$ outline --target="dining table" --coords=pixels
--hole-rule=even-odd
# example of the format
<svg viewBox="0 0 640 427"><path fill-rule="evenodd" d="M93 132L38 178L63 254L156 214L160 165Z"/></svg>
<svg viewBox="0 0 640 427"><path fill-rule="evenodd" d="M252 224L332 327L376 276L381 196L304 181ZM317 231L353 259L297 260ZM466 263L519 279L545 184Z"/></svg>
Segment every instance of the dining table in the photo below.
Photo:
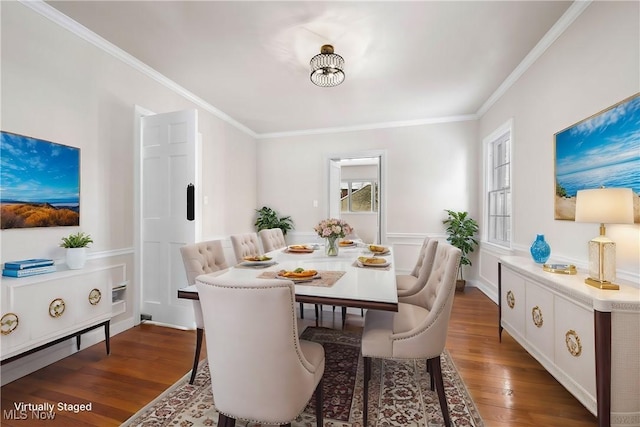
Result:
<svg viewBox="0 0 640 427"><path fill-rule="evenodd" d="M225 279L238 280L252 280L258 278L274 278L289 279L278 275L279 271L315 270L319 273L312 278L301 280L294 280L296 301L302 303L392 311L398 311L398 304L395 267L392 248L384 246L384 253L371 252L369 244L355 243L351 245L340 248L337 256L326 256L323 244L310 244L292 245L266 253L263 261L245 261L233 266L218 276ZM192 285L178 289L178 298L198 300L196 285ZM377 263L371 264L365 260L377 257Z"/></svg>

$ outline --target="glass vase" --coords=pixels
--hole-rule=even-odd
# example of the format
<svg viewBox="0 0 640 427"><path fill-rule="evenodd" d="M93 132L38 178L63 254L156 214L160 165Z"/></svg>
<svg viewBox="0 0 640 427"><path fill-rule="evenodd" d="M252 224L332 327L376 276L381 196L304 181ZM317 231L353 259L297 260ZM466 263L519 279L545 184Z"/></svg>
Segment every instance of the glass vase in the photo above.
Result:
<svg viewBox="0 0 640 427"><path fill-rule="evenodd" d="M549 258L550 254L550 247L548 243L544 240L544 235L538 234L535 241L532 244L530 248L530 252L535 263L544 264Z"/></svg>
<svg viewBox="0 0 640 427"><path fill-rule="evenodd" d="M339 248L337 237L330 237L326 239L325 248L325 252L327 256L338 256Z"/></svg>

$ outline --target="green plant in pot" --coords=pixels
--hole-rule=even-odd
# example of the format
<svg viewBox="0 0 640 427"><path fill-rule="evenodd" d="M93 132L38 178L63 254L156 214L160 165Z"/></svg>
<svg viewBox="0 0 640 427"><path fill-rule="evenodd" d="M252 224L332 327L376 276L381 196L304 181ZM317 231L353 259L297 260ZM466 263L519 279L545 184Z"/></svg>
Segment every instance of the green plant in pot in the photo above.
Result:
<svg viewBox="0 0 640 427"><path fill-rule="evenodd" d="M257 214L257 218L254 225L258 231L265 229L280 228L285 236L289 230L293 230L293 222L290 216L286 216L280 217L276 211L268 207L265 206L260 209L256 209Z"/></svg>
<svg viewBox="0 0 640 427"><path fill-rule="evenodd" d="M462 253L458 270L458 279L456 285L457 290L463 290L466 282L463 276L463 266L467 265L471 267L472 263L468 255L474 251L478 245L478 241L475 237L479 229L477 222L469 216L467 212L458 212L450 210L446 210L448 218L442 222L447 226L446 231L448 236L447 239L452 245L460 249Z"/></svg>
<svg viewBox="0 0 640 427"><path fill-rule="evenodd" d="M67 249L66 258L66 263L70 269L82 269L85 265L87 256L86 253L86 249L90 243L94 243L90 235L83 232L77 232L63 238L59 246Z"/></svg>

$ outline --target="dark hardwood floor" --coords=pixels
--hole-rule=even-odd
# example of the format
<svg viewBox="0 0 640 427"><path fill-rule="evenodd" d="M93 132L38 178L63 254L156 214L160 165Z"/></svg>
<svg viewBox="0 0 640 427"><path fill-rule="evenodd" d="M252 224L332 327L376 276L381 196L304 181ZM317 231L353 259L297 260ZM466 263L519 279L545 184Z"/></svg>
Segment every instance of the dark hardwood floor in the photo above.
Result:
<svg viewBox="0 0 640 427"><path fill-rule="evenodd" d="M10 427L65 426L117 426L190 371L195 343L195 331L185 331L147 324L143 324L111 338L111 356L105 354L103 343L95 345L0 388L3 414L0 425ZM536 426L589 427L597 425L596 419L505 332L501 344L497 340L497 306L476 289L468 288L462 293L457 293L450 325L447 347L484 420L487 427L521 427ZM54 420L38 420L31 417L27 420L9 419L8 411L15 409L14 403L44 403L91 404L91 410L77 413L57 411ZM340 310L323 313L322 326L339 328L341 323ZM347 329L360 329L363 321L359 314L347 314ZM304 325L315 325L315 320L312 305L306 305ZM202 358L207 354L204 348Z"/></svg>

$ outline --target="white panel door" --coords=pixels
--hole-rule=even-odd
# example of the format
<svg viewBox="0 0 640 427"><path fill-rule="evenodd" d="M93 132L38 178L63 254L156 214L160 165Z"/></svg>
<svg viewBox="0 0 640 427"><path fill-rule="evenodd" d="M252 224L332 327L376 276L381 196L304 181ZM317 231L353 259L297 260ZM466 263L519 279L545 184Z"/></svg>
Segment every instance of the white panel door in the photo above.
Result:
<svg viewBox="0 0 640 427"><path fill-rule="evenodd" d="M153 321L183 327L194 327L195 323L191 303L177 298L177 289L186 286L186 277L179 249L183 245L196 242L200 214L198 198L194 198L196 220L187 220L187 186L192 183L199 189L197 159L197 109L148 116L141 118L141 185L141 253L141 313L151 315Z"/></svg>

